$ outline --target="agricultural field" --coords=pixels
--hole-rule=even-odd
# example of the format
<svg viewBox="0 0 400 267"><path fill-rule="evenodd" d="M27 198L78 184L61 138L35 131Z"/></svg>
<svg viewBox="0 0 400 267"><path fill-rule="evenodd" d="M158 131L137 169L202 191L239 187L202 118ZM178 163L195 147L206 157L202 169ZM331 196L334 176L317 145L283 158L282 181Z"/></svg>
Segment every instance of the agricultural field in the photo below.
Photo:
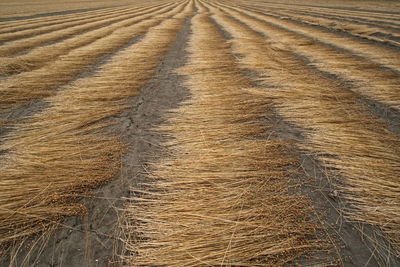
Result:
<svg viewBox="0 0 400 267"><path fill-rule="evenodd" d="M400 2L392 0L351 1L337 0L150 0L96 0L92 1L4 0L0 4L0 266L321 266L400 266Z"/></svg>

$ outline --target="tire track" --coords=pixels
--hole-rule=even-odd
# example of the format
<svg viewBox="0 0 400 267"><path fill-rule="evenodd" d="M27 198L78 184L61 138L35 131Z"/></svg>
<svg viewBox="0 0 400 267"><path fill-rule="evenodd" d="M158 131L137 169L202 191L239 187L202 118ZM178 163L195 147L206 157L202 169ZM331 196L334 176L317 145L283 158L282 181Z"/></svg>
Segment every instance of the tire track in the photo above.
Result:
<svg viewBox="0 0 400 267"><path fill-rule="evenodd" d="M280 49L272 45L259 34L247 26L227 17L214 15L219 24L233 36L234 52L244 56L239 59L243 67L255 71L266 89L253 91L257 94L273 100L279 114L291 123L303 129L304 143L300 146L307 151L311 152L329 171L336 187L340 198L345 200L344 212L348 219L378 226L383 230L391 241L394 248L398 251L400 223L398 220L400 213L399 193L397 189L400 158L399 141L398 135L387 131L387 125L383 122L370 115L368 111L353 94L342 88L340 84L303 65L305 64L289 51Z"/></svg>

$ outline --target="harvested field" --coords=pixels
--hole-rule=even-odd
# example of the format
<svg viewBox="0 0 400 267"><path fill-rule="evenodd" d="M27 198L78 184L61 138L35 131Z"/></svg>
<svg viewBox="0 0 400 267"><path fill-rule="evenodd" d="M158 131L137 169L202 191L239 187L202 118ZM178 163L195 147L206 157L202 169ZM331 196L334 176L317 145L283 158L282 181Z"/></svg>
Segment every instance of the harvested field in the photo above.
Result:
<svg viewBox="0 0 400 267"><path fill-rule="evenodd" d="M400 4L396 1L250 0L216 0L90 1L72 2L27 0L15 1L4 0L0 7L0 266L400 266Z"/></svg>

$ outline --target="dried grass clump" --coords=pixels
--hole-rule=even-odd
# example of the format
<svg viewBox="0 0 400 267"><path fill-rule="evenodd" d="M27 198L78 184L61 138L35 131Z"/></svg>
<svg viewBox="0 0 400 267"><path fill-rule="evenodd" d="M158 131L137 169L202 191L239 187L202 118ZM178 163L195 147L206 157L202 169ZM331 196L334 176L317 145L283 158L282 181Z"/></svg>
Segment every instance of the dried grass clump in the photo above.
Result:
<svg viewBox="0 0 400 267"><path fill-rule="evenodd" d="M34 99L39 99L50 96L56 93L56 89L75 79L82 72L89 69L94 64L98 62L100 57L119 49L125 45L135 37L145 33L150 28L161 23L166 18L174 16L183 10L185 4L181 4L172 9L163 13L163 17L145 19L133 25L116 30L111 34L88 45L71 51L70 53L60 56L58 60L39 69L10 77L1 83L0 94L0 111L9 111L14 108L19 107ZM147 18L152 15L145 15ZM157 12L153 13L161 15Z"/></svg>
<svg viewBox="0 0 400 267"><path fill-rule="evenodd" d="M302 148L311 152L333 173L336 178L334 182L341 198L345 200L344 211L348 219L379 226L390 240L394 249L400 252L400 193L398 189L400 165L400 144L398 135L388 131L386 123L369 114L369 109L360 103L356 95L343 87L337 82L308 67L289 51L279 49L261 35L245 25L214 10L216 21L235 38L232 40L234 52L243 55L239 60L244 68L251 69L260 75L260 81L265 85L265 89L253 90L256 94L273 99L278 112L287 120L303 129L304 141ZM384 248L377 247L378 253Z"/></svg>
<svg viewBox="0 0 400 267"><path fill-rule="evenodd" d="M104 128L111 123L105 123L104 119L117 114L127 107L126 99L137 94L139 89L153 74L163 55L174 41L183 21L179 19L164 19L160 25L150 29L141 41L118 53L93 76L80 79L54 96L46 99L50 107L22 123L11 133L6 138L0 149L8 152L2 159L2 166L0 174L0 245L5 245L9 242L43 230L56 223L63 216L83 213L83 207L75 201L92 187L103 183L117 175L123 146L117 137L110 137Z"/></svg>
<svg viewBox="0 0 400 267"><path fill-rule="evenodd" d="M251 94L246 90L250 87L248 80L241 75L230 52L229 46L204 12L195 16L192 21L192 32L190 36L188 65L178 71L187 77L186 86L191 89L191 98L180 107L170 113L167 122L158 129L170 139L164 144L170 156L153 162L149 184L131 189L134 195L126 209L127 223L125 230L127 250L132 254L125 258L128 266L268 266L289 263L313 249L325 247L325 243L315 237L317 226L310 222L312 211L308 201L303 195L296 193L296 186L286 168L295 161L283 152L285 146L278 141L267 140L268 131L260 119L268 110L270 102Z"/></svg>
<svg viewBox="0 0 400 267"><path fill-rule="evenodd" d="M163 8L157 7L149 8L144 11L140 11L120 17L111 20L107 20L106 26L95 29L88 32L73 36L63 41L57 42L54 44L38 47L31 50L27 53L22 55L11 57L4 57L0 58L0 75L7 76L37 69L58 59L61 55L65 55L72 50L89 44L94 42L101 38L103 38L124 27L127 27L146 19L162 14L172 9L176 5L170 4Z"/></svg>

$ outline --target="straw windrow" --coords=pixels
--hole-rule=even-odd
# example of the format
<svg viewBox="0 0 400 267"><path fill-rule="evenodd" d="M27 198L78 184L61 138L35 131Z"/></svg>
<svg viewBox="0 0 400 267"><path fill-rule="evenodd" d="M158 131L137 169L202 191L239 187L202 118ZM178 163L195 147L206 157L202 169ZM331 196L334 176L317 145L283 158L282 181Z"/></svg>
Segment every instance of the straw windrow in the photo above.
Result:
<svg viewBox="0 0 400 267"><path fill-rule="evenodd" d="M296 162L284 153L284 144L267 139L269 129L259 120L268 112L269 102L246 91L250 88L249 81L241 75L229 50L229 46L207 16L201 13L192 18L192 31L188 48L189 56L187 65L178 71L187 78L186 86L191 90L191 98L180 107L169 114L167 123L158 129L171 140L164 144L170 157L154 162L151 178L146 190L133 187L134 196L126 209L128 223L124 231L129 238L126 245L131 254L126 260L129 266L268 266L289 263L313 249L324 247L325 243L315 237L316 225L310 222L311 210L307 199L300 194L288 192L295 191L295 184L286 168Z"/></svg>

